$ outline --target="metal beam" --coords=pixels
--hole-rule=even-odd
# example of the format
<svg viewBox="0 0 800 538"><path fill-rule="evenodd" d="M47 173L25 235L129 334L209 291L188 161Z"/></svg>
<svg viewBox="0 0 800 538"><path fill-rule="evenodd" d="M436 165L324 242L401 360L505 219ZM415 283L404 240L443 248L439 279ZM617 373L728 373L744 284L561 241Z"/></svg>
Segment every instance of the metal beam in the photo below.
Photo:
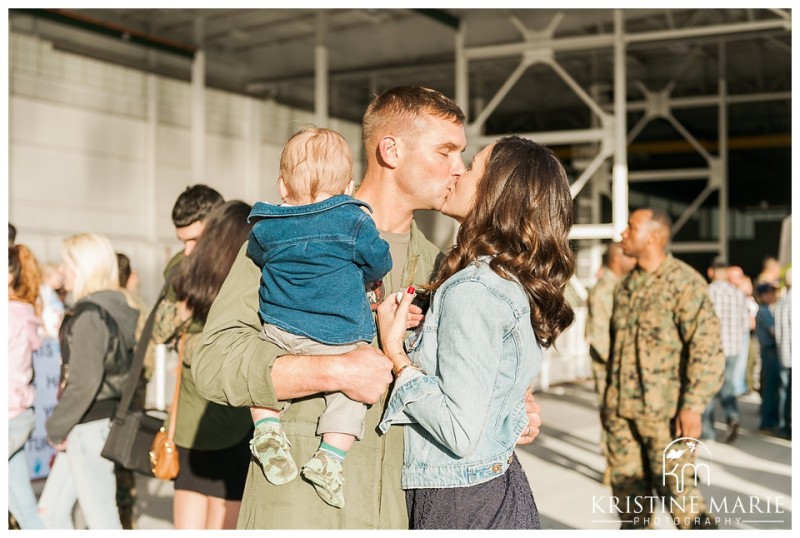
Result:
<svg viewBox="0 0 800 538"><path fill-rule="evenodd" d="M614 46L615 38L614 34L600 34L596 35L564 37L493 45L468 47L465 52L469 60L489 59L519 55L528 50L547 48L557 51L571 51L610 48ZM702 26L698 27L649 32L631 33L624 34L623 38L626 44L686 39L694 37L712 36L779 29L791 30L790 20L773 20Z"/></svg>
<svg viewBox="0 0 800 538"><path fill-rule="evenodd" d="M327 14L325 10L318 10L316 17L316 39L314 51L315 79L314 77L315 113L315 122L317 127L323 127L327 125L329 113L328 94L329 89L328 78L328 66L327 29Z"/></svg>
<svg viewBox="0 0 800 538"><path fill-rule="evenodd" d="M709 183L695 199L684 211L678 219L674 223L672 227L672 236L676 235L677 233L694 213L699 209L702 204L706 199L715 189L717 188Z"/></svg>
<svg viewBox="0 0 800 538"><path fill-rule="evenodd" d="M460 19L443 10L437 9L413 9L413 11L439 22L446 26L456 30L459 28Z"/></svg>
<svg viewBox="0 0 800 538"><path fill-rule="evenodd" d="M716 180L719 190L719 234L718 239L720 247L719 251L722 256L728 258L728 212L729 208L728 169L728 114L726 100L727 91L726 68L726 52L725 43L719 43L718 79L719 103L718 116L718 135L719 141L718 166L712 166L712 180ZM714 177L716 172L722 177Z"/></svg>
<svg viewBox="0 0 800 538"><path fill-rule="evenodd" d="M611 152L606 150L604 146L601 150L579 176L570 186L571 195L574 200L585 185L597 171L604 161L610 156Z"/></svg>
<svg viewBox="0 0 800 538"><path fill-rule="evenodd" d="M695 252L719 252L719 243L715 241L710 241L704 242L699 241L695 242L672 242L669 249L673 252L680 252L684 253Z"/></svg>
<svg viewBox="0 0 800 538"><path fill-rule="evenodd" d="M628 163L626 133L627 135L627 116L625 104L627 99L626 70L626 44L624 40L625 30L624 19L621 9L614 9L614 97L615 114L614 131L614 158L612 172L612 215L613 233L612 238L618 238L627 225L628 213Z"/></svg>
<svg viewBox="0 0 800 538"><path fill-rule="evenodd" d="M517 67L508 78L475 120L470 125L470 129L479 129L485 123L489 116L496 108L502 100L516 83L529 66L529 63L523 58Z"/></svg>
<svg viewBox="0 0 800 538"><path fill-rule="evenodd" d="M194 58L196 47L170 40L143 32L104 21L66 10L58 9L10 9L11 13L23 13L28 15L100 34L127 42L143 46L190 59Z"/></svg>
<svg viewBox="0 0 800 538"><path fill-rule="evenodd" d="M654 170L632 171L628 173L629 182L634 183L657 181L670 181L681 180L704 179L708 179L711 174L710 168L697 168L693 169L668 169Z"/></svg>
<svg viewBox="0 0 800 538"><path fill-rule="evenodd" d="M550 146L567 145L594 142L601 142L606 135L606 130L602 128L596 128L594 129L566 130L544 132L526 133L517 133L518 136L532 139L542 145ZM476 143L484 146L497 140L500 135L491 135L489 136L481 136L472 140Z"/></svg>
<svg viewBox="0 0 800 538"><path fill-rule="evenodd" d="M791 30L791 25L790 21L782 20L768 20L766 21L754 21L738 23L703 26L694 28L676 29L648 32L643 32L626 34L624 39L626 43L631 43L652 42L669 40L684 39L695 37L721 35L735 33L740 33L773 29L782 29Z"/></svg>

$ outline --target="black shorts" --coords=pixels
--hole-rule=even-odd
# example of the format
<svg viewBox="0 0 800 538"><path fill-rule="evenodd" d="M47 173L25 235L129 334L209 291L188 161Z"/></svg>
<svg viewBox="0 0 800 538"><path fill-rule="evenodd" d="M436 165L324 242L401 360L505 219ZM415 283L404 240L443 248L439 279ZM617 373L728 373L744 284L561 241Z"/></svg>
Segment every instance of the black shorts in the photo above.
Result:
<svg viewBox="0 0 800 538"><path fill-rule="evenodd" d="M192 491L205 495L230 500L241 501L251 456L249 444L252 433L252 429L250 435L246 436L242 441L231 447L219 450L197 450L178 447L180 469L174 483L175 490L185 490Z"/></svg>

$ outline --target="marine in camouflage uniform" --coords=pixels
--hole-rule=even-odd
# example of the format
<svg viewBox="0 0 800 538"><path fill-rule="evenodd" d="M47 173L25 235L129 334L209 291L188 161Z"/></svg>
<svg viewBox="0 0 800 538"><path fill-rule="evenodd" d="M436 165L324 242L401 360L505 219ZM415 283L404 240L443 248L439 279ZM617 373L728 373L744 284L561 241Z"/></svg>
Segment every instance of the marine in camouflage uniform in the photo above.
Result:
<svg viewBox="0 0 800 538"><path fill-rule="evenodd" d="M614 289L621 278L628 274L636 264L636 259L625 255L619 242L609 244L603 257L603 266L601 275L588 294L588 314L585 334L589 347L596 389L601 407L606 386L607 366L610 349L610 321L612 313Z"/></svg>
<svg viewBox="0 0 800 538"><path fill-rule="evenodd" d="M589 292L587 304L588 312L585 335L588 343L592 369L598 401L598 407L602 410L604 394L606 388L607 368L610 349L610 322L612 311L614 290L621 277L625 276L635 266L636 260L624 255L621 245L617 243L610 243L607 248L603 258L603 266L601 276ZM610 470L607 464L603 476L603 485L610 485ZM600 442L601 452L605 455L606 449L605 433L601 429L601 437Z"/></svg>
<svg viewBox="0 0 800 538"><path fill-rule="evenodd" d="M721 347L720 326L708 294L706 282L699 273L683 262L664 252L669 239L669 217L659 212L665 220L666 239L652 238L656 211L646 209L635 211L623 236L625 252L638 258L638 265L616 288L611 325L611 353L603 419L613 495L618 498L622 528L650 527L654 521L649 497L665 497L668 510L674 498L671 513L679 528L715 527L702 496L694 481L694 469L683 481L665 472L664 462L668 462L668 470L695 464L696 444L690 447L682 441L670 446L676 437L698 437L701 431L700 418L709 401L718 391L722 383L725 359ZM668 460L664 455L668 447L675 450L676 458ZM626 241L626 237L639 233L640 238ZM656 244L664 251L654 254Z"/></svg>

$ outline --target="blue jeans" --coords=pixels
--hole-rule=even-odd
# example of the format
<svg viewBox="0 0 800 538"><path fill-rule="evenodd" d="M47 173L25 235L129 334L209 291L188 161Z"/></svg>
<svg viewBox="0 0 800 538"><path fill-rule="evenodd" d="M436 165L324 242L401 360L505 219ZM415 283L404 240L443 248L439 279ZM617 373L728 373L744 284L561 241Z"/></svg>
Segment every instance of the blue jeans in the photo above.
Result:
<svg viewBox="0 0 800 538"><path fill-rule="evenodd" d="M733 373L733 380L735 393L737 396L746 394L750 391L747 386L747 373L748 359L750 344L750 336L749 332L746 332L736 362Z"/></svg>
<svg viewBox="0 0 800 538"><path fill-rule="evenodd" d="M734 372L739 356L737 355L725 356L725 367L723 384L718 394L711 399L703 415L703 430L702 437L706 439L712 439L715 437L714 430L714 414L717 400L719 400L725 415L726 423L735 420L739 420L740 416L736 397L734 379Z"/></svg>
<svg viewBox="0 0 800 538"><path fill-rule="evenodd" d="M763 375L762 400L760 411L760 429L767 429L778 428L781 424L781 414L782 378L781 374L782 368L777 352L774 348L766 350L762 348L761 358Z"/></svg>
<svg viewBox="0 0 800 538"><path fill-rule="evenodd" d="M29 408L21 414L9 420L8 425L8 442L9 462L8 481L9 491L8 496L9 510L16 519L21 529L44 529L44 525L37 512L37 501L31 484L28 464L24 448L25 444L34 428L35 422L35 414L33 408Z"/></svg>
<svg viewBox="0 0 800 538"><path fill-rule="evenodd" d="M782 381L780 395L780 405L782 409L781 424L782 431L791 435L792 426L791 421L791 388L792 367L781 369L781 379Z"/></svg>
<svg viewBox="0 0 800 538"><path fill-rule="evenodd" d="M89 529L121 529L116 502L116 482L113 463L100 455L109 431L109 418L75 426L68 435L66 451L58 453L47 480L39 502L39 511L47 529L73 529L72 513L75 503L79 502Z"/></svg>

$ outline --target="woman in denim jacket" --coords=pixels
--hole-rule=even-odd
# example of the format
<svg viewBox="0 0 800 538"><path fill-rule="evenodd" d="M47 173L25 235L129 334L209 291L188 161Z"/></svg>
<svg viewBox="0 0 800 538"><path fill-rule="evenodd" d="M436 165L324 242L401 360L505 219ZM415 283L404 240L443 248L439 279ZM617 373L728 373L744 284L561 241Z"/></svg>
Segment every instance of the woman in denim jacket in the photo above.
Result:
<svg viewBox="0 0 800 538"><path fill-rule="evenodd" d="M538 513L529 483L512 449L527 425L523 396L541 365L542 353L574 319L574 314L564 297L564 288L574 269L574 256L567 241L574 207L565 170L551 151L523 138L506 137L482 150L452 190L442 211L461 222L457 243L442 264L430 289L435 292L423 326L403 343L407 310L415 294L412 287L397 300L385 301L379 309L379 331L386 353L393 362L396 380L380 429L386 432L391 424L405 424L405 454L402 476L412 528L540 528Z"/></svg>

